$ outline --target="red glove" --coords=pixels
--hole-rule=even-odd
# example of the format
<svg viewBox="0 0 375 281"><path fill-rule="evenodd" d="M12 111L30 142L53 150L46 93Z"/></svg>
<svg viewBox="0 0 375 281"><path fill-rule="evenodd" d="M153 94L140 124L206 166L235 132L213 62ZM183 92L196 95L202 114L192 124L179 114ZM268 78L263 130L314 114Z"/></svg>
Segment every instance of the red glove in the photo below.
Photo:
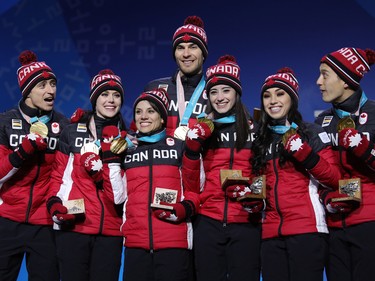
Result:
<svg viewBox="0 0 375 281"><path fill-rule="evenodd" d="M232 199L237 200L237 198L245 196L248 194L251 194L252 192L249 186L241 185L231 185L226 188L226 193L228 197L228 198Z"/></svg>
<svg viewBox="0 0 375 281"><path fill-rule="evenodd" d="M346 150L352 152L356 156L363 159L364 161L369 162L374 160L375 154L373 151L375 146L369 142L366 136L354 129L347 128L339 131L339 145Z"/></svg>
<svg viewBox="0 0 375 281"><path fill-rule="evenodd" d="M307 169L312 169L318 162L320 158L319 157L312 149L310 145L305 141L303 141L301 137L298 133L292 135L290 135L285 144L285 150L295 159L299 162Z"/></svg>
<svg viewBox="0 0 375 281"><path fill-rule="evenodd" d="M47 204L47 209L49 213L52 217L52 220L56 223L60 225L66 225L73 224L75 221L75 216L72 214L67 214L68 210L64 205L63 207L62 201L59 197L55 196L53 196L48 199Z"/></svg>
<svg viewBox="0 0 375 281"><path fill-rule="evenodd" d="M189 200L185 200L174 204L170 204L163 202L160 204L171 206L173 207L173 210L159 209L158 208L154 209L153 210L153 214L159 219L165 221L176 223L178 223L185 220L195 214L195 209L193 203Z"/></svg>
<svg viewBox="0 0 375 281"><path fill-rule="evenodd" d="M258 213L264 210L265 210L266 204L265 200L263 199L246 199L241 201L242 207L249 213Z"/></svg>
<svg viewBox="0 0 375 281"><path fill-rule="evenodd" d="M99 155L96 154L92 152L87 152L82 155L81 154L80 162L81 164L93 179L95 183L101 182L103 180L102 169L102 162Z"/></svg>
<svg viewBox="0 0 375 281"><path fill-rule="evenodd" d="M198 122L200 123L196 123L193 127L188 130L185 142L186 142L186 152L192 156L194 155L198 155L201 151L202 145L205 140L211 136L212 132L212 131L208 124L204 122Z"/></svg>
<svg viewBox="0 0 375 281"><path fill-rule="evenodd" d="M10 161L14 167L19 167L21 166L23 161L29 157L36 151L45 151L47 148L47 143L45 139L39 135L34 133L30 133L24 137L21 144L10 156Z"/></svg>
<svg viewBox="0 0 375 281"><path fill-rule="evenodd" d="M111 144L114 139L121 136L118 127L114 126L115 125L111 125L103 128L102 135L101 147L102 151L102 157L103 163L120 163L121 159L119 155L114 153L110 150ZM124 132L126 137L126 131L121 132L124 134Z"/></svg>
<svg viewBox="0 0 375 281"><path fill-rule="evenodd" d="M80 108L77 108L70 118L70 122L73 123L78 123L85 114L86 114L88 113L84 110Z"/></svg>
<svg viewBox="0 0 375 281"><path fill-rule="evenodd" d="M343 194L341 194L337 191L333 191L327 193L324 198L324 204L326 208L329 213L348 213L359 207L359 202L353 200L343 201L332 202L333 197L334 198L344 198L348 197L347 195Z"/></svg>

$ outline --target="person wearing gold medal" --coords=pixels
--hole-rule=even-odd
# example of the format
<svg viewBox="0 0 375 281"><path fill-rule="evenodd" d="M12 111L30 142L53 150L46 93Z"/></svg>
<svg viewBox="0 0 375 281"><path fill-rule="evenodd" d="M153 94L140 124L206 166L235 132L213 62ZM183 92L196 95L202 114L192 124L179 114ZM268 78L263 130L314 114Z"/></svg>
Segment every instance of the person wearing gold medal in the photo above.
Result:
<svg viewBox="0 0 375 281"><path fill-rule="evenodd" d="M323 102L330 103L332 107L323 111L314 121L328 133L343 173L339 190L327 190L320 196L328 211L327 220L330 232L329 249L329 261L327 265L327 277L329 281L343 280L347 281L372 280L374 275L375 253L375 244L373 240L375 233L375 133L375 101L368 99L360 83L365 74L370 71L370 66L375 63L375 51L371 49L363 49L352 47L345 47L324 55L321 59L319 69L320 73L316 82L320 90Z"/></svg>
<svg viewBox="0 0 375 281"><path fill-rule="evenodd" d="M57 259L52 227L52 221L46 209L46 197L52 164L55 159L55 154L61 131L68 123L68 119L60 113L54 110L55 101L57 96L57 78L52 69L44 61L38 61L37 55L32 50L25 50L18 56L21 66L17 71L18 82L22 95L17 108L2 113L0 120L0 159L1 163L0 176L0 280L16 280L25 255L29 280L59 280Z"/></svg>
<svg viewBox="0 0 375 281"><path fill-rule="evenodd" d="M120 162L126 146L111 148L111 143L115 140L123 140L126 136L126 128L120 110L124 100L124 92L121 78L109 69L104 69L92 78L90 88L90 101L92 105L92 110L77 109L71 118L71 123L62 132L51 177L47 208L54 222L57 251L61 276L61 280L118 280L121 264L122 242L122 235L120 231L122 205L125 199L123 185L119 185L117 190L105 184L103 179L117 173L121 174Z"/></svg>
<svg viewBox="0 0 375 281"><path fill-rule="evenodd" d="M319 199L319 189L320 185L337 188L341 173L327 134L321 127L316 124L304 121L298 109L299 95L299 83L292 68L284 67L266 78L261 88L261 109L258 130L252 148L254 155L252 162L253 173L257 175L264 174L266 179L266 207L262 222L262 238L261 255L262 275L263 281L283 281L298 280L319 281L323 280L324 270L328 248L328 229L325 218L325 210Z"/></svg>
<svg viewBox="0 0 375 281"><path fill-rule="evenodd" d="M264 206L264 200L244 202L237 201L235 196L239 193L244 194L248 189L250 182L236 182L224 188L221 181L221 174L222 170L240 171L243 178L251 177L251 142L255 128L252 118L241 100L242 92L240 77L240 68L233 55L224 55L219 58L216 65L210 66L206 72L206 91L208 98L207 111L199 116L198 123L191 128L186 139L187 151L191 150L202 155L205 178L205 182L200 197L200 207L194 223L194 255L197 281L216 280L260 280L260 267L259 258L261 229L260 216ZM204 139L208 132L213 129L211 137ZM197 137L192 132L196 132Z"/></svg>
<svg viewBox="0 0 375 281"><path fill-rule="evenodd" d="M180 139L185 140L188 128L196 123L196 117L205 110L207 100L207 96L204 94L205 80L203 73L203 64L208 55L208 43L203 20L198 16L188 16L185 20L183 25L176 29L172 39L173 56L178 68L174 75L170 77L162 78L151 81L145 86L144 91L152 90L158 88L164 88L167 92L170 98L170 106L168 110L168 120L167 135L174 136Z"/></svg>
<svg viewBox="0 0 375 281"><path fill-rule="evenodd" d="M162 281L189 280L189 276L193 273L190 265L193 244L192 219L199 205L200 158L193 154L185 153L185 141L166 135L166 130L168 119L169 98L165 90L161 88L141 93L135 100L133 108L133 119L137 129L137 132L128 131L137 138L137 145L133 148L126 151L123 164L126 178L125 185L126 200L124 204L123 223L121 230L124 237L124 269L123 280L129 281L134 280L147 281L158 280ZM117 173L117 179L112 177L109 184L113 186L120 185L119 189L124 184ZM103 182L107 182L110 178L105 177ZM104 167L105 172L108 167Z"/></svg>

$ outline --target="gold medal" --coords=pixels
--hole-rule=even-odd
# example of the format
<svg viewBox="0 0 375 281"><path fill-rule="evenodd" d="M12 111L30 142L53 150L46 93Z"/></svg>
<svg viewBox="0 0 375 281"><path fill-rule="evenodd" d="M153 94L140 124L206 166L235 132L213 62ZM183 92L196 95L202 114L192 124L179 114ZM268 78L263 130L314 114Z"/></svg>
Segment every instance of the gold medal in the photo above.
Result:
<svg viewBox="0 0 375 281"><path fill-rule="evenodd" d="M91 143L85 143L87 144L83 145L80 151L80 154L83 155L85 153L90 152L94 153L98 155L99 153L99 147L93 142L89 142Z"/></svg>
<svg viewBox="0 0 375 281"><path fill-rule="evenodd" d="M293 128L291 128L287 131L286 131L282 137L282 142L285 147L286 143L290 136L296 134L296 130Z"/></svg>
<svg viewBox="0 0 375 281"><path fill-rule="evenodd" d="M209 127L211 131L211 133L214 129L214 124L212 120L208 118L200 118L199 120L198 118L198 123L206 123Z"/></svg>
<svg viewBox="0 0 375 281"><path fill-rule="evenodd" d="M38 121L34 123L33 123L30 128L30 133L38 134L39 135L44 138L46 138L48 135L48 127L42 122Z"/></svg>
<svg viewBox="0 0 375 281"><path fill-rule="evenodd" d="M187 133L189 129L189 127L187 126L180 126L176 128L174 132L174 137L179 139L185 141Z"/></svg>
<svg viewBox="0 0 375 281"><path fill-rule="evenodd" d="M110 149L112 153L119 154L123 153L128 146L128 144L126 140L122 138L118 138L116 139L115 139L111 142Z"/></svg>
<svg viewBox="0 0 375 281"><path fill-rule="evenodd" d="M339 132L344 129L347 128L351 128L355 129L355 123L353 119L349 116L348 116L341 119L340 120L337 125L337 131Z"/></svg>

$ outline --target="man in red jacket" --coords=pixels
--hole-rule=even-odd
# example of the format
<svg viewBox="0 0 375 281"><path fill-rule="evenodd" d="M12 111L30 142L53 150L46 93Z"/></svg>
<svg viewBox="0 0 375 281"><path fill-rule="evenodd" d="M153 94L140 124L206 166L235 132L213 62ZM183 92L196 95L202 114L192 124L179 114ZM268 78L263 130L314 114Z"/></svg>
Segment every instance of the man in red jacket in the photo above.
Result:
<svg viewBox="0 0 375 281"><path fill-rule="evenodd" d="M63 115L54 110L54 104L56 97L56 77L51 68L44 62L38 62L35 53L27 50L20 54L19 59L22 65L17 72L19 86L23 97L19 102L18 107L3 113L0 119L0 159L1 163L0 172L0 280L16 280L25 253L29 280L60 280L59 278L52 227L52 221L47 211L45 199L47 191L50 174L60 133L68 121Z"/></svg>

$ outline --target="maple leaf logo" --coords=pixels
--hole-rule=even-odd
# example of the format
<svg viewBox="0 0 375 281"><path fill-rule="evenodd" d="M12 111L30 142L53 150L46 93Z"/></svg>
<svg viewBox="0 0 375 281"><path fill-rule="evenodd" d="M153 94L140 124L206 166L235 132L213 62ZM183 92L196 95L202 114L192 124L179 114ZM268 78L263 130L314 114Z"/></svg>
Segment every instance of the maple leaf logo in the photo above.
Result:
<svg viewBox="0 0 375 281"><path fill-rule="evenodd" d="M302 140L301 138L297 138L291 141L291 151L298 151L302 146L303 145Z"/></svg>
<svg viewBox="0 0 375 281"><path fill-rule="evenodd" d="M91 170L92 169L94 171L99 171L101 170L103 165L102 166L102 162L99 158L98 160L94 160L91 162L92 166Z"/></svg>
<svg viewBox="0 0 375 281"><path fill-rule="evenodd" d="M183 41L185 42L189 42L191 40L191 36L189 34L185 34L182 38Z"/></svg>
<svg viewBox="0 0 375 281"><path fill-rule="evenodd" d="M197 135L198 130L199 129L196 128L188 130L187 135L188 138L191 139L197 139L198 137L198 133Z"/></svg>
<svg viewBox="0 0 375 281"><path fill-rule="evenodd" d="M111 80L108 82L109 86L113 87L116 86L116 82L113 80Z"/></svg>
<svg viewBox="0 0 375 281"><path fill-rule="evenodd" d="M252 192L249 186L245 186L244 190L238 192L239 196L241 197L245 195L247 193L252 193Z"/></svg>
<svg viewBox="0 0 375 281"><path fill-rule="evenodd" d="M362 138L360 134L356 133L354 136L350 136L349 139L350 143L349 146L352 147L357 147L360 143L361 145L361 142Z"/></svg>

